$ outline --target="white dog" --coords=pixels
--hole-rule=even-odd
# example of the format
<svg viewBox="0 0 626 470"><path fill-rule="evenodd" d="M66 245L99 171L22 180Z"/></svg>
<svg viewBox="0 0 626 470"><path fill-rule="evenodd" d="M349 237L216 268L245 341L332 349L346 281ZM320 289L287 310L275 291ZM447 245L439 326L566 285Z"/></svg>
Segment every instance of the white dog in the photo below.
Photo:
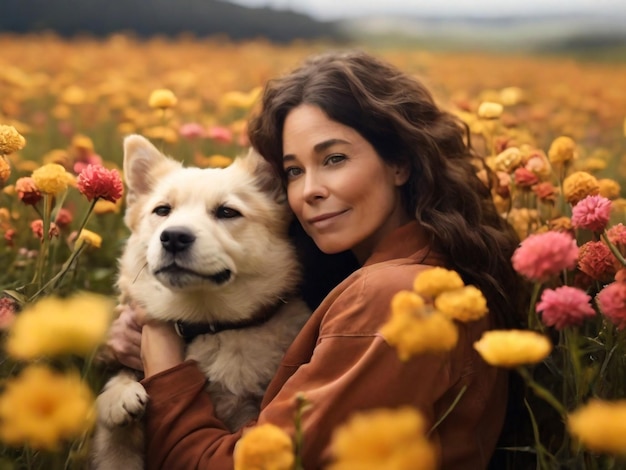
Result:
<svg viewBox="0 0 626 470"><path fill-rule="evenodd" d="M272 176L266 162L253 150L224 169L184 168L180 163L165 156L143 137L133 134L124 141L124 176L128 188L125 221L131 232L120 263L119 286L123 302L131 299L143 305L151 318L174 322L180 335L188 335L187 358L195 359L209 380L207 390L211 396L218 416L233 430L257 416L265 387L273 376L285 351L310 315L309 309L297 296L300 270L295 251L287 235L291 216L280 182ZM124 370L106 384L97 401L99 418L94 439L93 466L97 469L143 469L143 437L140 420L149 398L132 371Z"/></svg>

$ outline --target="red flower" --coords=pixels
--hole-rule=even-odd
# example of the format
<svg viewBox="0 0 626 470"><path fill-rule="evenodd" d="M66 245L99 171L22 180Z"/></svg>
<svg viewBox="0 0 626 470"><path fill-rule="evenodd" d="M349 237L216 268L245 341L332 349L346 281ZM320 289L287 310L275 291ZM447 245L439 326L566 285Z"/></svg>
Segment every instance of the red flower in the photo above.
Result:
<svg viewBox="0 0 626 470"><path fill-rule="evenodd" d="M23 177L16 180L15 185L15 189L17 193L20 200L24 203L28 205L35 205L42 199L42 195L36 185L34 181L31 177Z"/></svg>
<svg viewBox="0 0 626 470"><path fill-rule="evenodd" d="M80 192L87 197L89 201L100 198L114 203L123 195L123 185L119 174L117 170L106 170L103 166L90 164L82 170L77 179L77 186Z"/></svg>
<svg viewBox="0 0 626 470"><path fill-rule="evenodd" d="M580 247L578 263L580 270L591 277L596 280L605 281L611 279L615 275L618 262L606 244L601 241L590 241Z"/></svg>
<svg viewBox="0 0 626 470"><path fill-rule="evenodd" d="M17 308L16 302L11 299L7 297L2 297L0 300L0 331L6 330L11 326L15 319L15 315Z"/></svg>
<svg viewBox="0 0 626 470"><path fill-rule="evenodd" d="M608 285L601 290L596 297L596 299L601 311L620 330L626 328L626 283L617 281Z"/></svg>
<svg viewBox="0 0 626 470"><path fill-rule="evenodd" d="M514 175L515 184L519 187L524 188L529 188L539 182L537 175L531 171L523 167L520 167L515 170Z"/></svg>
<svg viewBox="0 0 626 470"><path fill-rule="evenodd" d="M516 271L531 281L542 282L559 273L564 269L571 269L575 267L578 256L578 249L575 239L567 233L549 231L544 233L531 235L523 241L513 254L512 259L513 266Z"/></svg>
<svg viewBox="0 0 626 470"><path fill-rule="evenodd" d="M72 223L73 219L73 215L72 214L69 210L65 208L61 208L58 212L55 219L55 223L61 228L67 227L68 226Z"/></svg>
<svg viewBox="0 0 626 470"><path fill-rule="evenodd" d="M549 289L544 290L541 297L541 301L536 306L537 311L541 313L544 324L548 326L553 326L557 329L560 330L568 326L580 325L587 317L593 317L595 312L590 303L591 297L581 290L570 286L564 286L553 290Z"/></svg>

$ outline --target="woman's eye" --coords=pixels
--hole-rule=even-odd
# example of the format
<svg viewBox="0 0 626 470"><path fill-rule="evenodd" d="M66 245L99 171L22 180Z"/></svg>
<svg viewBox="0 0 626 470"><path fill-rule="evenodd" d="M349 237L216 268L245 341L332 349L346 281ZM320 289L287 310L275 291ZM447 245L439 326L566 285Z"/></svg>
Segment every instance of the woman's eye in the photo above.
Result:
<svg viewBox="0 0 626 470"><path fill-rule="evenodd" d="M330 155L326 160L326 164L334 165L343 162L346 158L344 155L336 154L332 155Z"/></svg>
<svg viewBox="0 0 626 470"><path fill-rule="evenodd" d="M170 214L171 210L171 207L167 205L160 205L155 208L152 212L157 215L161 217L164 217Z"/></svg>
<svg viewBox="0 0 626 470"><path fill-rule="evenodd" d="M296 177L302 174L302 170L300 168L294 167L289 167L284 170L287 177L289 179Z"/></svg>
<svg viewBox="0 0 626 470"><path fill-rule="evenodd" d="M219 206L216 211L215 214L218 219L228 219L232 218L241 217L242 215L240 212L232 208L225 206Z"/></svg>

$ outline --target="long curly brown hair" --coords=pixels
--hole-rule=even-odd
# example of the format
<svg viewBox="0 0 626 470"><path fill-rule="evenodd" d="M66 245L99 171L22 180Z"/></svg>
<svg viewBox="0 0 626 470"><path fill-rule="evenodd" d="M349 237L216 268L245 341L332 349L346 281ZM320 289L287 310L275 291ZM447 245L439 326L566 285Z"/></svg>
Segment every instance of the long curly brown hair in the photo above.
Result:
<svg viewBox="0 0 626 470"><path fill-rule="evenodd" d="M516 233L496 212L488 186L476 176L478 156L471 149L467 127L452 114L441 109L429 91L421 82L388 63L362 51L339 51L313 56L289 74L269 81L264 90L261 112L251 118L248 131L250 142L284 180L282 134L286 116L294 108L304 103L317 106L332 120L353 128L373 146L381 158L390 164L409 165L411 169L409 181L403 186L403 203L429 235L432 246L447 257L449 268L457 270L466 283L476 285L486 296L490 310L497 314L499 326L514 326L521 317L524 289L509 260L519 243Z"/></svg>

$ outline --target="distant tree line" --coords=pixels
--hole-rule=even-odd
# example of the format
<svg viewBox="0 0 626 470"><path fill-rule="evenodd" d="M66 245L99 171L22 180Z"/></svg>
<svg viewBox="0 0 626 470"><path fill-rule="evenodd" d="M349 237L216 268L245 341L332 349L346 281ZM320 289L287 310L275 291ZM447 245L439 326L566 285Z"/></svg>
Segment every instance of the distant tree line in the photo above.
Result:
<svg viewBox="0 0 626 470"><path fill-rule="evenodd" d="M51 30L63 36L70 36L85 33L102 36L121 31L132 31L141 36L163 35L174 36L184 33L191 33L198 36L225 35L235 40L264 37L276 42L288 42L295 39L312 39L323 38L338 40L343 38L333 22L319 22L308 16L289 11L279 11L267 8L248 8L218 0L0 0L0 31L21 33Z"/></svg>

